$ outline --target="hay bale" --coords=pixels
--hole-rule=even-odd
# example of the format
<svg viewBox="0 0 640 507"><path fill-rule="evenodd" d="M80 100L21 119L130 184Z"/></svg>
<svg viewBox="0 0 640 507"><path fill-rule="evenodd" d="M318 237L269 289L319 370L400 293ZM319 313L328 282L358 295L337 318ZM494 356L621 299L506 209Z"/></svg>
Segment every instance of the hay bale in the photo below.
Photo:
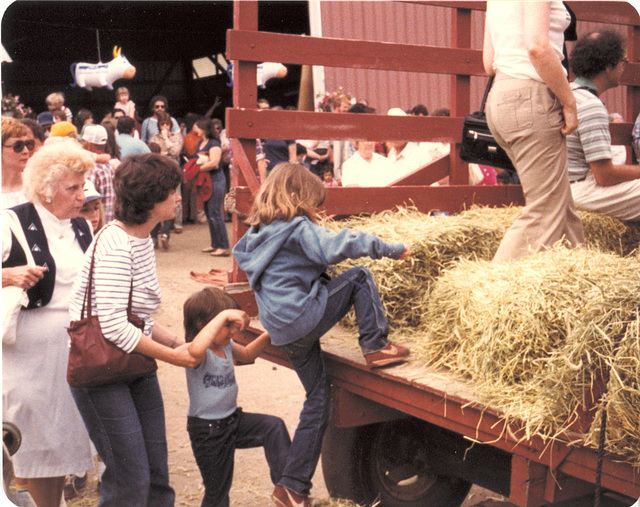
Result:
<svg viewBox="0 0 640 507"><path fill-rule="evenodd" d="M323 225L334 230L346 227L374 234L389 242L402 242L411 246L413 254L410 259L400 262L389 259L375 260L364 258L342 262L336 269L341 272L355 265L363 265L371 271L377 284L390 326L403 329L423 326L424 309L429 300L431 289L443 270L451 268L464 259L492 260L505 233L520 212L521 207L492 208L475 206L468 210L451 216L433 216L419 212L414 208L400 208L396 211L388 211L368 216L359 216L340 221L326 220ZM640 230L632 228L616 219L596 213L580 212L585 228L586 247L597 250L625 255L637 247L640 237ZM355 324L355 317L351 313L343 322L352 328Z"/></svg>
<svg viewBox="0 0 640 507"><path fill-rule="evenodd" d="M483 261L461 261L456 268L444 273L433 289L426 313L428 328L421 336L415 334L411 343L413 357L430 365L444 367L473 381L483 402L501 411L506 419L522 421L527 439L534 435L551 439L574 421L589 390L611 364L615 365L612 380L619 382L608 398L611 412L618 411L631 421L640 421L640 404L632 404L638 394L639 326L629 325L624 340L629 344L616 350L615 339L640 302L640 274L637 260L583 249L570 250L558 247L509 263L494 263ZM627 433L622 441L640 456L640 436L636 427L634 440ZM635 382L630 386L624 379L632 379L635 373Z"/></svg>
<svg viewBox="0 0 640 507"><path fill-rule="evenodd" d="M607 421L605 447L607 451L620 455L635 467L640 469L640 427L638 423L640 419L640 356L640 321L636 320L630 323L616 353L616 359L612 366L607 394L603 398L601 406L607 411ZM587 444L597 449L599 440L601 419L598 413L586 437Z"/></svg>
<svg viewBox="0 0 640 507"><path fill-rule="evenodd" d="M448 217L427 215L410 208L402 208L394 212L388 211L370 216L353 217L345 221L325 223L327 227L335 229L346 227L374 234L389 242L402 242L411 246L413 254L410 259L400 262L390 259L373 260L368 258L346 261L337 266L337 271L343 271L355 265L362 265L371 270L376 281L390 324L399 328L421 326L422 316L432 287L443 269L449 268L462 259L470 258L487 259L492 258L506 230L517 213L513 208L496 209L486 213L483 217L460 215ZM353 325L355 321L352 316L347 319L348 325ZM482 213L478 208L475 213Z"/></svg>
<svg viewBox="0 0 640 507"><path fill-rule="evenodd" d="M603 214L579 210L578 212L583 222L585 237L585 244L589 248L604 252L612 252L622 256L627 256L636 250L640 243L640 224L631 222L623 222L616 218Z"/></svg>
<svg viewBox="0 0 640 507"><path fill-rule="evenodd" d="M585 230L585 247L573 250L557 247L510 263L494 264L490 262L503 236L520 211L517 207L495 209L477 207L450 217L425 215L411 208L324 224L331 228L349 227L373 233L388 241L409 243L414 254L406 261L360 259L339 264L339 271L358 264L368 267L375 277L393 336L411 347L413 359L429 365L446 368L458 375L472 379L485 403L501 411L505 419L523 422L526 437L552 438L571 424L591 387L611 363L615 365L604 404L614 422L607 427L607 448L640 467L640 431L636 422L640 419L640 351L638 323L630 326L617 352L613 350L613 341L640 301L640 247L640 227L599 214L580 211ZM585 438L588 445L597 442L598 418ZM343 323L355 326L353 313Z"/></svg>

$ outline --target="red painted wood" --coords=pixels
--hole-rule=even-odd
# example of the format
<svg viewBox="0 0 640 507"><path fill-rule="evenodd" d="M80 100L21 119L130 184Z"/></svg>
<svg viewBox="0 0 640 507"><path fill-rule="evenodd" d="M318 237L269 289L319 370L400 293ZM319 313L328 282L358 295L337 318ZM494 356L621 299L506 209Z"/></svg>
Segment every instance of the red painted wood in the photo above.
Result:
<svg viewBox="0 0 640 507"><path fill-rule="evenodd" d="M450 156L446 155L417 170L390 184L391 187L402 186L430 185L449 175L450 163Z"/></svg>
<svg viewBox="0 0 640 507"><path fill-rule="evenodd" d="M233 102L235 107L256 107L257 99L256 90L257 72L255 63L233 61ZM250 30L254 31L258 29L258 2L254 0L248 0L240 2L234 2L234 29Z"/></svg>
<svg viewBox="0 0 640 507"><path fill-rule="evenodd" d="M588 21L626 25L640 25L640 17L631 2L607 2L603 8L602 2L586 1L568 1L569 5L574 12L579 21Z"/></svg>
<svg viewBox="0 0 640 507"><path fill-rule="evenodd" d="M241 140L234 138L230 138L230 145L234 155L234 176L238 179L238 183L234 186L247 185L252 193L257 193L260 185L255 172L256 161L255 160L256 144L254 139L245 139Z"/></svg>
<svg viewBox="0 0 640 507"><path fill-rule="evenodd" d="M357 188L327 188L327 196L323 208L328 214L343 215L362 213L373 213L395 208L397 206L414 204L421 212L442 211L456 212L469 207L474 204L503 206L512 203L523 203L523 198L520 186L513 185L509 186L454 186L432 187L417 186L409 187Z"/></svg>
<svg viewBox="0 0 640 507"><path fill-rule="evenodd" d="M342 67L431 73L484 75L481 58L481 52L477 50L418 45L413 45L355 40L322 38L262 32L231 30L227 34L227 56L232 59L255 62L272 61L289 64L310 64L331 67Z"/></svg>
<svg viewBox="0 0 640 507"><path fill-rule="evenodd" d="M509 500L516 505L531 507L538 507L546 503L544 498L546 475L546 467L516 454L512 459L512 469L510 495Z"/></svg>
<svg viewBox="0 0 640 507"><path fill-rule="evenodd" d="M246 109L227 109L227 133L229 137L244 138L285 139L354 139L380 141L422 141L459 142L462 136L463 118L407 116L403 117L374 114L331 113Z"/></svg>
<svg viewBox="0 0 640 507"><path fill-rule="evenodd" d="M640 24L640 17L636 10L630 2L617 1L607 2L606 8L602 8L601 2L589 1L569 1L568 3L578 19L582 21L592 21L617 24ZM410 3L430 5L454 8L462 8L474 10L486 10L486 1L416 1Z"/></svg>

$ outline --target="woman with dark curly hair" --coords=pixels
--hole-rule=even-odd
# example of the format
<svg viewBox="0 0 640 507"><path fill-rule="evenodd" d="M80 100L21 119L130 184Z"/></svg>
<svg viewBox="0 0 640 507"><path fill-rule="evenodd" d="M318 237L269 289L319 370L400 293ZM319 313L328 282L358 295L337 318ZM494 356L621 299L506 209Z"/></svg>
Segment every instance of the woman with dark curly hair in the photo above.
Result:
<svg viewBox="0 0 640 507"><path fill-rule="evenodd" d="M173 218L179 199L176 189L181 180L181 171L176 163L158 154L141 154L128 157L116 171L114 179L115 202L114 207L116 220L104 228L94 241L96 245L93 271L92 314L98 316L104 337L127 353L136 352L179 366L194 367L196 363L189 354L183 338L153 321L151 315L160 305L160 290L156 272L155 255L150 233L156 223ZM106 467L102 477L100 506L174 506L175 495L169 480L163 403L156 372L129 382L120 382L94 387L71 388L74 399L93 442ZM87 286L91 255L94 249L93 244L89 249L80 274L74 283L70 313L71 320L79 319ZM132 313L145 321L143 332L128 321L127 310L130 292L132 296Z"/></svg>

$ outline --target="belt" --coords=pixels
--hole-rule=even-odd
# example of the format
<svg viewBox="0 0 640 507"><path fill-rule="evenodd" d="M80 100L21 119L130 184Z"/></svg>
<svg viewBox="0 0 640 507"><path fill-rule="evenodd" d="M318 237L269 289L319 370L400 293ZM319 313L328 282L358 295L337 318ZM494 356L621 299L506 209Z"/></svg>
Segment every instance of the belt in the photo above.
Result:
<svg viewBox="0 0 640 507"><path fill-rule="evenodd" d="M586 178L586 176L583 177L575 180L570 181L570 185L571 184L578 182L584 181Z"/></svg>
<svg viewBox="0 0 640 507"><path fill-rule="evenodd" d="M226 418L218 419L203 419L195 417L189 417L188 419L192 420L192 422L201 425L206 425L211 428L215 428L221 430L226 428L234 423L238 419L239 415L239 411L238 410Z"/></svg>

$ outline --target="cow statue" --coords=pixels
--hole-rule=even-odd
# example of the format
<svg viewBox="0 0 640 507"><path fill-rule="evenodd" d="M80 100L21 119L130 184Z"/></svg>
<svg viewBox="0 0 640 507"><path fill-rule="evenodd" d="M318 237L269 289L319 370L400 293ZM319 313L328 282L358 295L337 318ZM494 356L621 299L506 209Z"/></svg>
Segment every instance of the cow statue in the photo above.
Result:
<svg viewBox="0 0 640 507"><path fill-rule="evenodd" d="M265 62L257 64L257 86L262 89L266 88L266 82L273 78L282 78L286 76L288 72L287 67L280 63L270 62ZM227 83L227 87L233 87L233 77L232 73L233 69L233 64L229 64L226 70L229 78L229 83Z"/></svg>
<svg viewBox="0 0 640 507"><path fill-rule="evenodd" d="M113 90L113 82L122 78L131 79L135 76L136 68L128 62L127 58L121 54L121 48L115 46L113 50L114 59L107 63L92 64L81 62L72 63L70 71L75 82L70 86L78 86L91 91L93 87L106 87L110 90Z"/></svg>

